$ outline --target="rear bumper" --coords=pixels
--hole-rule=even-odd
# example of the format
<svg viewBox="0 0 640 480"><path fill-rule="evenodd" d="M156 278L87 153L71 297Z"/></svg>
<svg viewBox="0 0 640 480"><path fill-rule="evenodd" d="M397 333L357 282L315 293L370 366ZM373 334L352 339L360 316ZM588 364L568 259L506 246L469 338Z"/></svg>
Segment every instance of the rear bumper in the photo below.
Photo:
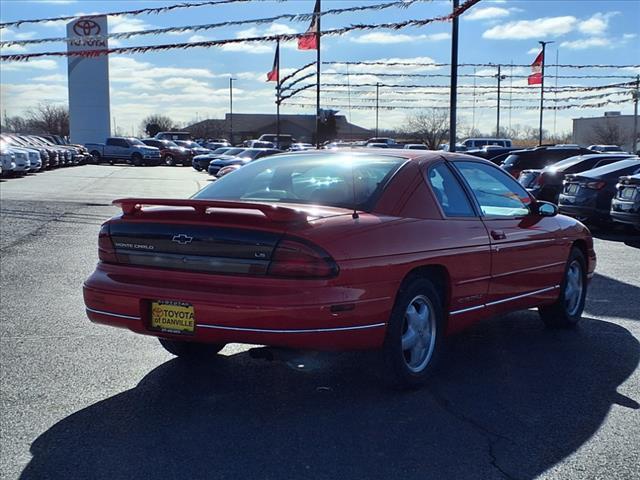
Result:
<svg viewBox="0 0 640 480"><path fill-rule="evenodd" d="M573 217L585 222L600 220L609 220L609 212L601 211L591 206L582 206L559 204L559 213Z"/></svg>
<svg viewBox="0 0 640 480"><path fill-rule="evenodd" d="M394 298L388 293L393 286L383 283L368 284L349 287L333 285L325 281L305 281L221 276L131 267L121 267L101 264L84 284L83 293L88 318L94 322L128 329L137 333L180 340L210 343L245 343L320 350L344 350L377 348L382 345ZM176 335L150 330L151 300L170 300L191 303L194 307L196 328L193 334ZM156 280L161 274L163 281Z"/></svg>
<svg viewBox="0 0 640 480"><path fill-rule="evenodd" d="M610 214L614 221L631 225L640 226L640 202L636 201L634 202L621 200L617 198L613 198Z"/></svg>

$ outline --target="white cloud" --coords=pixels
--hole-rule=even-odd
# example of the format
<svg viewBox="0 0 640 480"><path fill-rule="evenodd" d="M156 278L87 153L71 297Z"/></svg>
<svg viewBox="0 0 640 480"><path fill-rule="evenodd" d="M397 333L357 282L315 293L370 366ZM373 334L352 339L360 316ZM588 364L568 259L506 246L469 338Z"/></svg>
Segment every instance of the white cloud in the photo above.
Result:
<svg viewBox="0 0 640 480"><path fill-rule="evenodd" d="M619 14L619 12L609 12L607 13L597 13L588 19L582 22L578 25L578 29L583 33L589 35L600 35L604 33L608 28L610 19L614 16Z"/></svg>
<svg viewBox="0 0 640 480"><path fill-rule="evenodd" d="M138 18L134 18L126 16L117 16L113 17L109 17L108 24L109 22L109 33L118 33L138 31L142 31L146 29L154 28L153 26Z"/></svg>
<svg viewBox="0 0 640 480"><path fill-rule="evenodd" d="M629 40L633 39L637 37L637 34L635 33L627 33L623 34L623 40Z"/></svg>
<svg viewBox="0 0 640 480"><path fill-rule="evenodd" d="M445 32L433 34L410 35L385 32L373 32L350 38L353 43L370 44L388 44L405 43L417 41L436 41L447 40L450 38L450 34Z"/></svg>
<svg viewBox="0 0 640 480"><path fill-rule="evenodd" d="M8 46L3 46L2 49L2 54L6 54L21 53L27 52L27 48L23 46L19 45L12 45Z"/></svg>
<svg viewBox="0 0 640 480"><path fill-rule="evenodd" d="M5 109L16 113L21 113L41 103L65 104L67 101L67 87L63 85L58 85L46 83L31 83L9 84L0 84L0 99Z"/></svg>
<svg viewBox="0 0 640 480"><path fill-rule="evenodd" d="M248 43L246 42L242 42L240 43L227 44L220 47L222 51L233 52L239 52L253 54L258 54L273 53L275 48L265 44Z"/></svg>
<svg viewBox="0 0 640 480"><path fill-rule="evenodd" d="M527 54L531 55L538 54L540 51L541 50L540 47L536 47L529 49L527 52Z"/></svg>
<svg viewBox="0 0 640 480"><path fill-rule="evenodd" d="M67 82L67 76L62 74L50 74L52 75L47 75L35 77L31 80L42 82Z"/></svg>
<svg viewBox="0 0 640 480"><path fill-rule="evenodd" d="M33 60L26 62L12 62L0 65L0 71L17 71L33 69L44 70L54 70L58 68L58 64L55 60L45 59L39 60Z"/></svg>
<svg viewBox="0 0 640 480"><path fill-rule="evenodd" d="M560 36L570 32L575 28L578 21L576 17L572 16L562 16L558 17L548 17L529 20L512 21L502 25L495 26L485 31L482 36L488 39L523 39L551 37L551 38Z"/></svg>
<svg viewBox="0 0 640 480"><path fill-rule="evenodd" d="M572 41L566 41L561 43L559 47L573 50L582 50L595 47L612 47L612 42L610 39L602 37L592 37L590 38L580 39Z"/></svg>
<svg viewBox="0 0 640 480"><path fill-rule="evenodd" d="M288 25L277 23L272 23L269 27L264 33L264 35L273 35L292 34L297 33L297 30L293 28Z"/></svg>
<svg viewBox="0 0 640 480"><path fill-rule="evenodd" d="M482 8L471 9L470 12L462 15L462 18L466 20L493 20L493 19L506 17L510 15L510 10L505 8L499 7L488 7Z"/></svg>
<svg viewBox="0 0 640 480"><path fill-rule="evenodd" d="M145 80L153 82L155 79L169 77L214 78L214 75L210 70L202 68L161 67L157 67L150 63L146 62L140 62L130 57L118 56L109 57L110 80L114 82L124 82L129 83L144 82ZM135 75L131 74L135 71Z"/></svg>

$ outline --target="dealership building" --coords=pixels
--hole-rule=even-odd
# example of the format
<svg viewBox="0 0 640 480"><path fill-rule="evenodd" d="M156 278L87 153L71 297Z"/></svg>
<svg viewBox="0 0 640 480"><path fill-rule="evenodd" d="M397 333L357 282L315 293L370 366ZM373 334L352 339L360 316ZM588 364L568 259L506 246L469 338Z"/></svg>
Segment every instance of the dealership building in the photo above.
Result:
<svg viewBox="0 0 640 480"><path fill-rule="evenodd" d="M192 133L194 137L202 137L211 138L224 137L228 138L231 131L233 131L232 143L236 144L249 139L256 139L262 134L275 134L277 129L275 114L240 113L225 114L225 119L207 119L184 128ZM280 133L292 135L296 141L312 143L315 139L316 123L316 115L280 114ZM348 122L344 115L336 115L336 140L365 140L373 136L373 131Z"/></svg>
<svg viewBox="0 0 640 480"><path fill-rule="evenodd" d="M604 116L597 117L577 118L573 118L573 142L577 144L586 146L594 144L613 144L621 146L625 151L634 152L638 150L637 141L635 148L632 141L634 125L634 115L622 115L621 112L605 112Z"/></svg>

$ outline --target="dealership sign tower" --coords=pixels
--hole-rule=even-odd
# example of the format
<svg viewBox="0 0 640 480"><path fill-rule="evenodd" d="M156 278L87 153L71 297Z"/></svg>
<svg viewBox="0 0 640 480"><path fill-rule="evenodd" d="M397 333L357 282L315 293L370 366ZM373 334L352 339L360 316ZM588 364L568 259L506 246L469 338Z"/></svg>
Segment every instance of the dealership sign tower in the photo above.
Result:
<svg viewBox="0 0 640 480"><path fill-rule="evenodd" d="M110 136L110 107L108 54L86 56L74 55L68 55L68 85L70 128L70 138L73 143L83 144L104 142L106 138ZM108 50L108 25L106 16L77 19L67 24L68 52Z"/></svg>

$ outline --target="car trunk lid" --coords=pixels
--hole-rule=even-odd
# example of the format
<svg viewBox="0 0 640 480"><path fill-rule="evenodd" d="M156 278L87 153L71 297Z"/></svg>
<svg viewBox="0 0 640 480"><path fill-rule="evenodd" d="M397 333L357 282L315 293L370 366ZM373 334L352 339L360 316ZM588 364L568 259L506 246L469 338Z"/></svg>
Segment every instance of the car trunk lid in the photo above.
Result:
<svg viewBox="0 0 640 480"><path fill-rule="evenodd" d="M268 270L274 251L289 228L303 226L314 220L331 216L348 214L348 210L329 207L304 206L300 208L275 204L213 200L120 199L112 202L122 207L123 215L110 221L105 234L110 240L113 252L108 261L120 264L225 274L248 275L266 275ZM106 251L110 246L103 240Z"/></svg>

